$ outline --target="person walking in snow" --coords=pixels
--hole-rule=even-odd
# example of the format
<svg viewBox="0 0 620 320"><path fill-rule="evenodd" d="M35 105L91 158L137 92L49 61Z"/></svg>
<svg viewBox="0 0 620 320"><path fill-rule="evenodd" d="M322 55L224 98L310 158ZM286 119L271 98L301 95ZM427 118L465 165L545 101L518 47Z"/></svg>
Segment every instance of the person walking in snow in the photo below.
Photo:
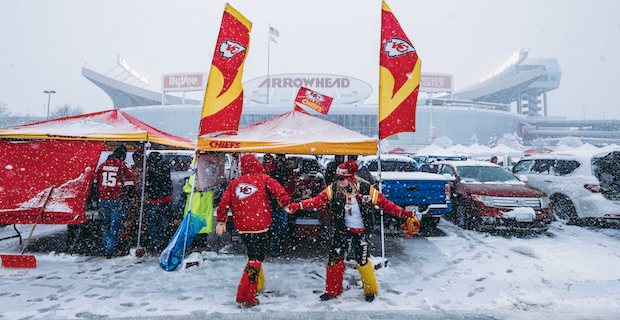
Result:
<svg viewBox="0 0 620 320"><path fill-rule="evenodd" d="M268 232L272 221L269 197L270 195L278 201L281 206L287 206L289 202L289 197L285 190L277 181L266 174L261 163L254 155L246 154L241 159L241 176L231 182L223 194L217 210L217 222L216 233L221 236L226 230L226 225L229 209L232 213L232 218L234 226L239 233L247 248L248 260L239 285L236 300L240 304L250 307L258 304L259 300L255 298L255 294L263 287L260 279L262 275L262 262L265 257L266 250L270 243Z"/></svg>
<svg viewBox="0 0 620 320"><path fill-rule="evenodd" d="M128 167L124 161L126 157L127 150L124 145L118 145L108 159L100 165L95 174L99 195L99 207L103 222L102 241L102 250L105 256L109 258L118 254L118 243L122 227L129 209L130 199L134 199L134 182L132 178L132 172Z"/></svg>
<svg viewBox="0 0 620 320"><path fill-rule="evenodd" d="M338 166L335 175L335 181L331 184L317 196L297 203L292 203L285 209L290 215L299 210L325 208L331 205L335 227L335 231L327 265L326 286L326 292L319 298L324 301L331 299L341 294L343 290L344 260L345 252L349 244L354 252L358 270L361 276L366 301L372 302L378 293L378 289L372 263L368 259L369 239L373 224L373 210L376 205L386 212L400 218L406 218L408 228L404 235L411 236L415 228L419 229L418 213L407 211L388 200L369 183L361 178L355 176L358 167L355 161L350 160Z"/></svg>

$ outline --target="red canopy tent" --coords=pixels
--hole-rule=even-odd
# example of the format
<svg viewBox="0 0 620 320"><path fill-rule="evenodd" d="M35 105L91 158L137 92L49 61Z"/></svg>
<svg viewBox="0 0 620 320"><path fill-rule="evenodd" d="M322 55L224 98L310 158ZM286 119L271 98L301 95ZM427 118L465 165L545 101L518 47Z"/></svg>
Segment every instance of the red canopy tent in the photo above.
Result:
<svg viewBox="0 0 620 320"><path fill-rule="evenodd" d="M4 129L0 129L0 198L0 223L15 224L27 224L34 223L48 193L53 185L55 186L41 218L38 223L47 224L78 224L86 222L85 211L85 200L91 184L98 160L105 143L110 141L124 143L144 143L148 142L164 147L192 149L196 147L194 142L160 131L117 109L106 111L52 120Z"/></svg>

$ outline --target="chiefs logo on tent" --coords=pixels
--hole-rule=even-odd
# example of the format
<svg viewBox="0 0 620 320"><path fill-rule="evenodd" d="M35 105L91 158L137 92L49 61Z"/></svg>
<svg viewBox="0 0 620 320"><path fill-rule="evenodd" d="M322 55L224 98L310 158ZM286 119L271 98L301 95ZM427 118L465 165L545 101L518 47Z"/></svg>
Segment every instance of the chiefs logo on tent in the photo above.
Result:
<svg viewBox="0 0 620 320"><path fill-rule="evenodd" d="M246 50L246 48L242 45L236 42L229 40L225 40L227 41L222 42L220 46L219 51L225 59L226 58L231 58L235 55Z"/></svg>
<svg viewBox="0 0 620 320"><path fill-rule="evenodd" d="M250 196L255 193L258 189L258 188L252 185L243 183L240 183L235 189L235 193L236 197L240 200L242 200Z"/></svg>
<svg viewBox="0 0 620 320"><path fill-rule="evenodd" d="M395 57L404 55L416 51L414 47L410 43L405 40L398 38L392 38L385 44L384 50L388 55L388 57Z"/></svg>

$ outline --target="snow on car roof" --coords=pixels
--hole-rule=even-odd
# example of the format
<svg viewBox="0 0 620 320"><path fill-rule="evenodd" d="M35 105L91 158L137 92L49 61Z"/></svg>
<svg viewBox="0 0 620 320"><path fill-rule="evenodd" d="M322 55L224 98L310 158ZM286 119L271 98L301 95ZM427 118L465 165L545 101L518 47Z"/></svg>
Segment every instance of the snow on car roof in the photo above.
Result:
<svg viewBox="0 0 620 320"><path fill-rule="evenodd" d="M466 166L497 166L499 165L489 162L485 161L471 160L465 160L461 161L440 161L432 163L434 164L449 164L455 167Z"/></svg>
<svg viewBox="0 0 620 320"><path fill-rule="evenodd" d="M599 148L587 144L587 145L572 149L549 153L550 154L537 154L529 156L524 158L524 160L543 159L564 159L575 160L579 161L583 163L587 163L594 157L601 157L614 151L620 151L620 146L613 144L605 147Z"/></svg>

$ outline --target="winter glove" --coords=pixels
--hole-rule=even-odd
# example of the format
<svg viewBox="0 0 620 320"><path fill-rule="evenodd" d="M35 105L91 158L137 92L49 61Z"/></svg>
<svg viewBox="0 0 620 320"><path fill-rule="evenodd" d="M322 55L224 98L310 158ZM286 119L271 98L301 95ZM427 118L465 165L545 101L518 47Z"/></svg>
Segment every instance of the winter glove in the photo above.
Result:
<svg viewBox="0 0 620 320"><path fill-rule="evenodd" d="M406 222L401 225L401 227L405 229L404 234L405 238L410 238L414 235L412 234L419 232L420 227L421 225L415 215L413 217L407 218Z"/></svg>
<svg viewBox="0 0 620 320"><path fill-rule="evenodd" d="M299 204L301 203L291 203L288 207L290 214L294 214L296 211L300 210L301 205Z"/></svg>

